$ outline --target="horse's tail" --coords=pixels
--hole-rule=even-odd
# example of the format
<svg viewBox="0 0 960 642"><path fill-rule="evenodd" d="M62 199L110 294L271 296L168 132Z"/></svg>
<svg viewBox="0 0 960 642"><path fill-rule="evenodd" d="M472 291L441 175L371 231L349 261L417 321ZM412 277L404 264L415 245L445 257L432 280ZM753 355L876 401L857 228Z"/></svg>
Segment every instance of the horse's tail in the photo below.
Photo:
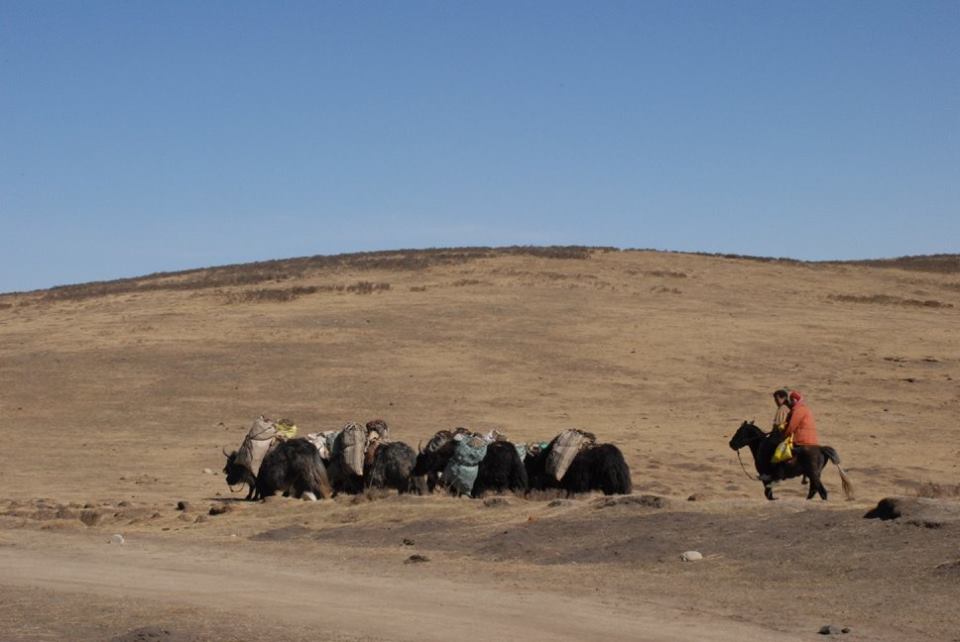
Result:
<svg viewBox="0 0 960 642"><path fill-rule="evenodd" d="M822 451L830 461L837 466L841 479L842 487L845 497L849 500L854 499L854 488L852 482L847 474L842 467L839 455L835 449L828 446L823 446Z"/></svg>

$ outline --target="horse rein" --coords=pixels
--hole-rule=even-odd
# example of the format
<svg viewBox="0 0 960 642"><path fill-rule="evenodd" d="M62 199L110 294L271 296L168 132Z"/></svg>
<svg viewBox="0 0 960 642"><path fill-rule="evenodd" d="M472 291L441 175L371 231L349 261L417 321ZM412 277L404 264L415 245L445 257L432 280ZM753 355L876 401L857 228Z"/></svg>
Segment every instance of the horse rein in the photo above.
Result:
<svg viewBox="0 0 960 642"><path fill-rule="evenodd" d="M737 457L741 467L746 477L752 481L762 481L759 475L756 476L752 476L747 472L742 460L740 453L742 447L735 450ZM749 441L743 446L747 446L754 441L762 439L764 437L757 437Z"/></svg>
<svg viewBox="0 0 960 642"><path fill-rule="evenodd" d="M760 476L752 476L747 472L742 460L739 448L736 452L740 465L746 477L752 481L760 481Z"/></svg>

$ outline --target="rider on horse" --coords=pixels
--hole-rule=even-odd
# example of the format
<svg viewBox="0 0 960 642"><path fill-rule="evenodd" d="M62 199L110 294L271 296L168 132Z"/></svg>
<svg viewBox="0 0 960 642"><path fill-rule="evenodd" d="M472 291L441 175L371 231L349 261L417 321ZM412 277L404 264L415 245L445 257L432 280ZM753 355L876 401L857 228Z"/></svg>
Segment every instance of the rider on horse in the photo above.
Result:
<svg viewBox="0 0 960 642"><path fill-rule="evenodd" d="M818 435L814 418L802 395L799 391L792 391L789 396L788 403L790 407L790 414L785 430L785 437L793 437L793 447L815 446L819 445Z"/></svg>

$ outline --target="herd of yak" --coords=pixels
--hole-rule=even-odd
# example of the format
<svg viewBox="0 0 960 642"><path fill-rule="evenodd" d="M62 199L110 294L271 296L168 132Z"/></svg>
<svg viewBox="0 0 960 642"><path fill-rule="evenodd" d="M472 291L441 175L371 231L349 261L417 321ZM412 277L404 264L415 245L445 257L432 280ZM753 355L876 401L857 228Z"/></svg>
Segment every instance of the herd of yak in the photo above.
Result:
<svg viewBox="0 0 960 642"><path fill-rule="evenodd" d="M389 430L384 420L375 420L363 425L351 422L339 430L316 433L297 438L292 422L274 421L261 416L255 421L239 450L224 454L227 458L224 470L229 487L245 484L249 490L247 499L260 499L279 493L312 499L329 498L339 493L357 494L369 489L395 489L400 493L430 494L438 489L459 496L480 497L487 493L520 493L556 489L569 495L599 490L607 495L632 493L630 470L618 446L598 442L593 434L579 429L567 429L548 442L513 444L497 431L484 435L461 428L436 432L417 452L404 442L389 440ZM853 486L842 467L836 450L828 446L810 446L800 449L799 455L785 462L773 464L770 457L783 436L780 431L765 432L750 422L744 422L728 443L733 450L749 447L767 499L773 499L773 484L799 475L809 485L807 498L828 497L820 476L828 461L837 465L846 498L853 498Z"/></svg>
<svg viewBox="0 0 960 642"><path fill-rule="evenodd" d="M284 437L282 424L260 417L254 424L239 450L224 454L227 458L224 472L230 488L245 484L249 489L247 499L261 499L278 493L310 499L329 498L339 493L357 494L369 489L394 489L401 493L425 494L439 490L453 494L480 497L487 493L510 492L524 494L534 490L557 489L568 494L596 491L609 495L631 493L632 486L629 468L619 448L612 444L597 443L594 434L578 430L566 430L549 442L514 444L497 432L481 435L462 428L438 431L418 452L404 442L389 440L386 422L375 420L363 425L352 423L340 430L309 434L305 437Z"/></svg>

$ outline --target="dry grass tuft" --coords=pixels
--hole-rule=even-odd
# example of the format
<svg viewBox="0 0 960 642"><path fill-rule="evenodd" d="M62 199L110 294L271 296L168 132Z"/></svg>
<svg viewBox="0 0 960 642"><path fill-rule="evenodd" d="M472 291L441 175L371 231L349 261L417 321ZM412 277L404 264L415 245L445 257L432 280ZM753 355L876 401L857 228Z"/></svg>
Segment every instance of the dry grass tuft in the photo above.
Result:
<svg viewBox="0 0 960 642"><path fill-rule="evenodd" d="M365 281L360 281L351 285L296 286L288 288L266 288L225 293L225 302L229 304L252 303L286 302L291 301L305 295L314 294L320 292L328 292L362 294L370 294L376 292L390 290L392 286L387 282L376 283Z"/></svg>
<svg viewBox="0 0 960 642"><path fill-rule="evenodd" d="M941 484L933 482L923 482L915 490L916 497L931 498L960 498L960 484Z"/></svg>
<svg viewBox="0 0 960 642"><path fill-rule="evenodd" d="M357 294L369 294L380 291L390 290L391 288L390 284L385 282L377 283L366 281L360 281L352 285L346 287L346 291Z"/></svg>
<svg viewBox="0 0 960 642"><path fill-rule="evenodd" d="M226 303L231 304L245 303L252 302L256 303L275 302L284 302L291 301L304 295L316 293L319 289L316 285L306 287L276 288L268 288L226 293Z"/></svg>

